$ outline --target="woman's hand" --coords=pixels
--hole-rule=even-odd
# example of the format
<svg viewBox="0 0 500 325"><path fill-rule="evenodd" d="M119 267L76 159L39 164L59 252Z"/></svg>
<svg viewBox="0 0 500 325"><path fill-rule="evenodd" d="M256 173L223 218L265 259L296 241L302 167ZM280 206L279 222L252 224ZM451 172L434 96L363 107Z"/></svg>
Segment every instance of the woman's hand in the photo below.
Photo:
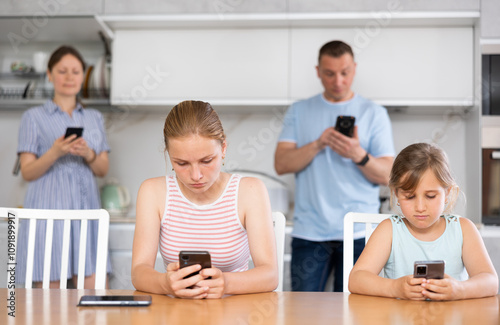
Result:
<svg viewBox="0 0 500 325"><path fill-rule="evenodd" d="M201 264L194 265L180 269L178 262L168 264L167 268L165 286L166 284L165 291L176 297L183 298L200 299L207 298L209 289L208 287L199 285L200 281L204 280L206 276L199 274L184 279L184 277L201 269Z"/></svg>
<svg viewBox="0 0 500 325"><path fill-rule="evenodd" d="M398 292L396 295L396 297L404 299L415 300L425 300L426 298L422 292L424 291L421 285L425 279L419 278L414 278L413 275L409 275L396 279L396 287Z"/></svg>
<svg viewBox="0 0 500 325"><path fill-rule="evenodd" d="M81 137L71 143L71 146L69 152L74 155L83 157L87 163L91 163L95 160L97 156L95 152L89 147L88 146L86 140Z"/></svg>
<svg viewBox="0 0 500 325"><path fill-rule="evenodd" d="M73 147L77 140L76 139L76 135L72 135L66 138L65 139L63 135L55 140L52 146L52 150L58 158L63 156L69 153L71 153Z"/></svg>
<svg viewBox="0 0 500 325"><path fill-rule="evenodd" d="M450 276L445 274L445 279L425 279L421 286L423 289L422 294L427 298L433 300L451 300L464 299L463 292L463 287L462 282L458 281Z"/></svg>

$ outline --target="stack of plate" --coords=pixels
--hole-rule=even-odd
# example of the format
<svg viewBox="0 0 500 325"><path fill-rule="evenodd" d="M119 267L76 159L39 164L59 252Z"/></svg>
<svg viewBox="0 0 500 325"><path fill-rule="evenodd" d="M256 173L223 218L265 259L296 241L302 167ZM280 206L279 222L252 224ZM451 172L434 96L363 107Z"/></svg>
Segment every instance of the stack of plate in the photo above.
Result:
<svg viewBox="0 0 500 325"><path fill-rule="evenodd" d="M110 80L110 69L108 65L104 56L99 58L94 66L89 66L85 77L85 81L83 89L83 98L106 98L109 96Z"/></svg>

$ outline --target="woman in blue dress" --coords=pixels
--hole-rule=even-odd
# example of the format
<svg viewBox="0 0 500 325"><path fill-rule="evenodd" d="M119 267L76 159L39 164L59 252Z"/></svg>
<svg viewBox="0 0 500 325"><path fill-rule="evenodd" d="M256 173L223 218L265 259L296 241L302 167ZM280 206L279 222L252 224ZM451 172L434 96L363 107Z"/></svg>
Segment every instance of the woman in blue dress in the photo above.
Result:
<svg viewBox="0 0 500 325"><path fill-rule="evenodd" d="M22 177L29 183L24 203L24 208L45 209L100 209L99 191L95 176L102 177L107 174L109 165L108 156L109 148L106 137L102 114L96 110L83 108L77 97L84 80L85 64L80 54L73 47L61 46L50 56L47 73L49 81L54 85L54 97L41 106L32 108L23 113L19 133L19 139L17 151L20 159ZM89 222L85 274L85 288L93 288L97 247L97 221ZM59 287L63 222L54 222L54 232L50 280L52 287ZM35 286L40 286L43 276L43 263L45 236L45 222L39 221L37 225L33 279ZM75 281L78 268L79 234L80 221L73 221L71 230L70 253L68 271L68 277ZM18 242L18 253L17 282L24 283L25 277L28 223L20 227ZM75 135L64 138L66 127L83 127L83 134L80 138Z"/></svg>

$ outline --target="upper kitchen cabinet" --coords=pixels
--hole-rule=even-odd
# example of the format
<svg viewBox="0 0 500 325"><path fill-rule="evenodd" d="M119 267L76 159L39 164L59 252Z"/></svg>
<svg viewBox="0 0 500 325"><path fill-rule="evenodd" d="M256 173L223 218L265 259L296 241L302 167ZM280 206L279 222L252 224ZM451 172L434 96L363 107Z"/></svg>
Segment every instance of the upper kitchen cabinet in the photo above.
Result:
<svg viewBox="0 0 500 325"><path fill-rule="evenodd" d="M171 105L187 99L205 100L218 105L238 105L285 104L288 96L288 30L284 29L182 29L178 30L116 30L113 45L113 63L111 101L112 105L137 106L158 106Z"/></svg>
<svg viewBox="0 0 500 325"><path fill-rule="evenodd" d="M386 106L439 107L458 107L469 108L474 105L473 95L474 83L474 40L472 27L428 27L382 28L375 33L359 28L296 28L185 29L151 30L119 30L115 32L111 100L112 105L129 106L168 106L186 99L203 99L218 105L259 106L289 105L293 101L306 98L322 91L322 87L315 71L318 51L322 44L333 39L342 39L353 46L357 67L357 74L353 87L355 91Z"/></svg>
<svg viewBox="0 0 500 325"><path fill-rule="evenodd" d="M481 39L500 39L500 1L496 0L481 0Z"/></svg>
<svg viewBox="0 0 500 325"><path fill-rule="evenodd" d="M255 0L251 1L237 0L213 0L209 1L189 0L172 0L168 1L148 0L136 1L138 0L106 0L104 10L106 15L121 14L129 14L127 15L142 14L207 14L246 13L255 12L262 13L287 12L287 0Z"/></svg>
<svg viewBox="0 0 500 325"><path fill-rule="evenodd" d="M288 0L289 8L289 12L347 12L358 11L362 12L369 11L392 11L395 7L399 11L479 11L479 0L447 0L443 1L427 0L413 1L415 0L372 0L368 1L364 0L340 0L335 1L327 0L310 0L306 1L300 0Z"/></svg>
<svg viewBox="0 0 500 325"><path fill-rule="evenodd" d="M70 17L66 16L50 17L43 17L29 16L19 17L9 16L0 18L0 44L10 44L12 48L16 53L21 51L27 44L42 42L59 42L64 43L87 42L100 42L99 31L105 32L105 29L94 16L86 16Z"/></svg>
<svg viewBox="0 0 500 325"><path fill-rule="evenodd" d="M357 65L353 89L362 95L387 106L471 106L473 90L473 28L388 28L368 31L361 28L310 29L306 28L291 30L291 99L295 100L308 97L322 91L322 86L316 74L317 57L320 46L333 39L340 39L350 44L353 48Z"/></svg>
<svg viewBox="0 0 500 325"><path fill-rule="evenodd" d="M33 15L39 20L49 17L64 15L78 15L101 14L104 0L28 0L18 1L10 0L0 2L0 11L1 15L8 16L12 15L15 16L24 15L28 16Z"/></svg>

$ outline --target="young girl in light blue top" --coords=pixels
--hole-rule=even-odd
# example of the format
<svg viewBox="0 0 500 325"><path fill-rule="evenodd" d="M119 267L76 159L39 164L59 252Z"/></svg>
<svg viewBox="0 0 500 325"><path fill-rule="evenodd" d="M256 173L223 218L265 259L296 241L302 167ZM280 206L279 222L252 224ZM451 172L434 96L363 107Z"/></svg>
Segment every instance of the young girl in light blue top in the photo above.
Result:
<svg viewBox="0 0 500 325"><path fill-rule="evenodd" d="M391 199L396 201L401 213L382 222L373 233L350 275L349 282L349 290L353 293L417 300L453 300L484 297L498 294L498 278L478 230L470 220L449 214L455 204L459 191L450 171L446 154L436 146L425 143L417 143L404 148L397 157L392 168L389 186L391 190ZM413 262L423 260L445 260L445 279L413 278ZM385 277L378 276L383 268Z"/></svg>

